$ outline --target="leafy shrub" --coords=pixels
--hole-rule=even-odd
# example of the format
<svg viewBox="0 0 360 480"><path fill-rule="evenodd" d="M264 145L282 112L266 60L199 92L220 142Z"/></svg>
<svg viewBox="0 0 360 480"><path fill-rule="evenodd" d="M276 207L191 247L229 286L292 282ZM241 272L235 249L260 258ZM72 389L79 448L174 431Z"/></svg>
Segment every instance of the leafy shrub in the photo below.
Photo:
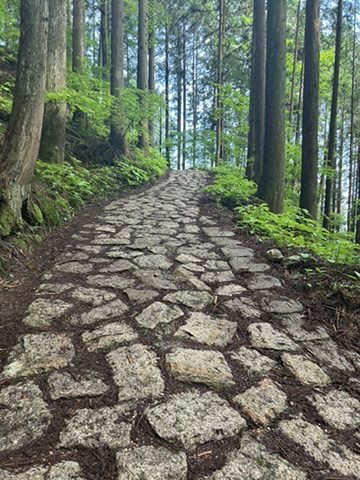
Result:
<svg viewBox="0 0 360 480"><path fill-rule="evenodd" d="M122 159L118 164L116 168L121 182L125 185L130 186L139 186L150 181L155 180L164 174L167 168L166 160L161 154L154 149L150 149L147 156L141 149L135 149L132 159Z"/></svg>
<svg viewBox="0 0 360 480"><path fill-rule="evenodd" d="M328 262L352 265L360 264L360 247L354 244L350 236L344 232L332 233L325 229L317 222L309 218L304 210L287 203L283 214L279 215L271 212L266 204L250 204L244 205L256 191L256 185L244 178L241 169L227 166L220 166L214 169L215 177L213 184L206 188L207 192L212 194L220 201L235 208L240 226L245 227L250 233L261 235L274 241L280 246L293 247L312 252Z"/></svg>
<svg viewBox="0 0 360 480"><path fill-rule="evenodd" d="M205 192L210 194L216 197L216 199L232 207L238 205L247 201L251 195L256 194L257 187L255 183L244 178L244 174L242 169L225 165L221 165L214 169L215 177L213 184L205 188Z"/></svg>

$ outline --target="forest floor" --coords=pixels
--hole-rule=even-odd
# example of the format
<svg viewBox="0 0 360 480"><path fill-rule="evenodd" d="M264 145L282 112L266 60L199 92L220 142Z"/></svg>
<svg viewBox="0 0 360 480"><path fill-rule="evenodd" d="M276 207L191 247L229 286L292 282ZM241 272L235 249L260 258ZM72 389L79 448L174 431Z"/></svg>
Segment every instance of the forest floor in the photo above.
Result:
<svg viewBox="0 0 360 480"><path fill-rule="evenodd" d="M290 278L264 259L263 250L255 240L239 233L230 214L208 202L201 190L210 180L207 172L174 172L151 188L83 210L72 223L48 240L34 258L31 268L18 274L12 283L4 284L0 296L0 480L206 480L283 480L360 479L360 354L338 341L326 320L326 312L308 302Z"/></svg>

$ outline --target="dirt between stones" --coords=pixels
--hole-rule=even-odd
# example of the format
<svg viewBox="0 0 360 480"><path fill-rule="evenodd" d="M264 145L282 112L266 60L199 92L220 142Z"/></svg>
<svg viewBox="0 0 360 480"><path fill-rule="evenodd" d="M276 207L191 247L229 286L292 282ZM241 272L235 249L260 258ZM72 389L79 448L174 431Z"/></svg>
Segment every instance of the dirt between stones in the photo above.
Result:
<svg viewBox="0 0 360 480"><path fill-rule="evenodd" d="M11 450L1 450L1 437L7 435L8 425L0 419L0 480L5 469L11 472L26 471L32 466L53 465L63 460L77 462L87 480L166 479L182 480L209 479L227 465L229 453L239 450L242 440L242 433L201 443L188 450L176 442L160 437L148 421L147 410L158 403L167 404L174 396L187 392L197 392L200 396L211 391L223 399L246 420L246 431L266 448L269 459L269 478L285 479L275 465L277 461L286 462L308 479L360 479L359 437L354 429L340 430L330 427L307 398L314 392L345 391L360 402L359 358L336 339L339 355L352 365L352 371L338 369L310 353L307 342L295 342L299 349L293 353L303 355L323 368L331 376L331 384L324 387L305 385L282 364L281 357L285 350L257 348L257 352L275 361L276 366L266 373L254 373L231 356L241 347L254 349L247 328L254 323L270 323L273 328L291 337L278 315L262 312L259 303L264 294L281 295L298 300L304 305L305 330L311 332L321 323L331 336L329 311L309 299L298 285L280 265L272 264L266 273L279 278L286 287L261 290L249 290L248 285L254 274L246 272L235 274L235 279L224 283L209 283L213 301L203 309L202 313L237 323L237 331L225 348L207 346L192 339L174 336L193 310L180 303L175 305L185 314L168 324L160 324L154 329L141 328L135 319L141 312L156 301L161 302L170 291L160 289L158 298L142 303L131 303L123 290L115 288L103 288L113 293L128 306L128 311L122 315L98 321L91 325L76 325L69 321L69 316L79 317L94 307L70 297L71 290L58 295L37 293L40 284L55 283L103 289L86 282L88 276L98 274L101 268L117 261L104 255L114 248L128 252L128 245L103 245L100 253L91 253L79 247L92 245L94 240L113 238L127 229L130 233L130 246L137 240L157 235L163 236L158 243L142 250L144 255L157 254L153 247L165 247L165 254L172 264L165 274L176 280L179 291L196 289L185 281L176 279L180 264L175 259L183 247L193 251L205 244L212 244L209 250L222 261L227 261L220 248L202 229L214 226L225 232L234 232L233 236L226 237L254 251L252 262L267 263L265 252L267 247L238 230L229 211L217 206L200 191L209 180L209 175L199 172L172 173L157 185L108 201L84 208L70 224L57 230L44 241L33 256L13 271L14 286L0 289L0 375L8 361L9 354L24 334L36 334L41 332L64 333L72 339L76 353L72 362L59 372L68 372L76 381L86 370L98 375L110 389L100 396L62 399L54 401L50 398L48 378L52 371L27 378L18 377L0 381L0 393L9 386L35 380L53 417L43 436ZM114 381L114 374L105 356L110 350L89 352L80 335L108 323L124 321L136 331L137 339L129 343L144 344L156 353L158 369L164 381L164 390L159 398L134 399L130 402L134 411L131 418L131 443L127 448L132 451L138 446L151 445L157 448L164 447L171 453L186 451L188 472L169 477L165 466L161 465L141 476L141 465L130 477L120 476L115 451L104 442L100 447L88 448L81 445L67 449L59 448L59 438L69 420L81 409L97 409L117 406L119 390ZM176 380L168 371L166 355L177 347L190 348L196 351L213 350L223 353L232 373L234 384L222 389L215 390L201 383L201 376L185 383ZM261 425L233 401L234 397L259 384L265 378L272 380L287 396L287 408L268 426ZM303 445L295 442L279 430L279 422L300 416L319 427L336 443L329 455L334 462L320 462L305 450ZM22 323L29 305L37 298L60 299L73 304L73 310L56 319L47 327L28 328ZM245 292L231 298L248 298L260 312L260 318L249 318L241 311L232 310L226 304L230 297L216 295L217 288L232 283L244 287ZM54 266L66 252L76 253L82 251L90 257L79 262L94 265L90 274L55 273ZM344 455L343 448L349 449L355 457L350 459L354 469L352 473L337 470L336 454ZM133 288L150 289L130 272L105 274L136 279ZM97 225L113 225L117 233L96 230ZM237 470L232 478L252 478L248 472ZM185 233L186 225L199 228L197 233ZM202 259L199 255L199 264L203 266L207 260L205 252ZM7 412L7 405L0 405L1 412ZM111 350L128 346L127 341ZM200 429L205 428L199 412ZM215 478L230 479L225 473ZM171 245L172 240L179 241L181 245ZM202 273L192 272L199 280ZM354 419L360 413L355 406ZM341 405L334 415L341 415Z"/></svg>

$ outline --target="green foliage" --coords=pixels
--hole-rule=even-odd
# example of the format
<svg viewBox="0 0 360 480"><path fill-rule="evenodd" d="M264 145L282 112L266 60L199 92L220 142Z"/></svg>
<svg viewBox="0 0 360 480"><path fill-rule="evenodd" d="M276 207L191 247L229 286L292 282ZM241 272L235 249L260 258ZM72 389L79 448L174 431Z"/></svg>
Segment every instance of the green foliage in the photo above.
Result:
<svg viewBox="0 0 360 480"><path fill-rule="evenodd" d="M0 111L9 114L11 113L13 100L12 93L12 85L8 82L7 82L3 84L0 84Z"/></svg>
<svg viewBox="0 0 360 480"><path fill-rule="evenodd" d="M134 152L134 156L131 160L123 159L116 167L119 177L124 185L133 187L142 185L147 182L155 180L164 174L167 168L166 160L155 149L150 149L148 155L145 155L143 151L137 148Z"/></svg>
<svg viewBox="0 0 360 480"><path fill-rule="evenodd" d="M220 165L214 169L215 177L213 184L205 188L205 191L210 194L215 196L217 200L224 202L228 205L235 206L247 201L251 195L256 193L257 188L255 183L244 178L244 174L242 169L225 165Z"/></svg>
<svg viewBox="0 0 360 480"><path fill-rule="evenodd" d="M257 234L272 240L279 246L293 247L312 252L323 259L333 263L337 263L355 265L360 263L360 247L352 242L350 236L342 232L332 233L325 229L317 222L309 218L305 212L287 202L284 213L280 215L272 213L266 204L253 204L243 205L256 191L256 184L244 178L242 170L237 168L222 165L214 169L215 177L213 184L206 188L207 192L212 194L220 201L228 205L234 206L239 220L239 224L253 234Z"/></svg>

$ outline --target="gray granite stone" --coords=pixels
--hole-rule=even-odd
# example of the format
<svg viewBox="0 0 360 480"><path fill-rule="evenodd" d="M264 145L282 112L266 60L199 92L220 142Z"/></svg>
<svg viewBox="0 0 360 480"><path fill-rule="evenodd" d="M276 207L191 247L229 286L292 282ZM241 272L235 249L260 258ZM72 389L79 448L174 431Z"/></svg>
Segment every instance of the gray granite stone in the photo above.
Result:
<svg viewBox="0 0 360 480"><path fill-rule="evenodd" d="M296 300L291 299L283 296L266 296L261 299L261 306L264 311L277 314L283 314L302 313L304 309L302 304Z"/></svg>
<svg viewBox="0 0 360 480"><path fill-rule="evenodd" d="M241 298L235 298L227 301L222 304L232 311L238 314L246 319L253 320L261 318L262 313L257 307L253 300L247 297L243 297Z"/></svg>
<svg viewBox="0 0 360 480"><path fill-rule="evenodd" d="M243 393L234 397L234 402L242 407L243 410L257 425L266 426L275 420L287 407L287 396L276 384L269 379L263 379L258 385L247 390Z"/></svg>
<svg viewBox="0 0 360 480"><path fill-rule="evenodd" d="M44 332L39 334L27 334L20 338L15 346L10 353L3 371L0 376L0 379L8 379L31 376L67 366L72 360L75 354L75 350L72 341L67 335Z"/></svg>
<svg viewBox="0 0 360 480"><path fill-rule="evenodd" d="M66 314L73 306L72 304L63 301L58 299L52 299L38 298L31 303L28 309L26 318L22 321L26 326L33 327L46 327L50 325L55 319L60 317Z"/></svg>
<svg viewBox="0 0 360 480"><path fill-rule="evenodd" d="M98 274L100 275L95 275L87 277L87 282L92 285L101 287L105 287L123 290L127 288L132 287L136 282L132 279L128 278L118 275L112 275Z"/></svg>
<svg viewBox="0 0 360 480"><path fill-rule="evenodd" d="M173 395L164 403L151 407L146 410L146 416L150 424L160 438L172 443L178 444L188 449L192 449L199 445L211 441L217 441L237 435L246 427L246 422L227 402L216 394L211 392L204 393L194 392L188 392Z"/></svg>
<svg viewBox="0 0 360 480"><path fill-rule="evenodd" d="M293 351L298 349L296 343L283 333L275 329L270 323L263 322L261 323L254 323L250 325L247 329L250 337L252 347L259 348L277 350L286 350Z"/></svg>
<svg viewBox="0 0 360 480"><path fill-rule="evenodd" d="M159 296L159 292L158 292L154 290L129 288L125 290L125 292L131 303L138 303L140 304L149 302L153 300L157 297Z"/></svg>
<svg viewBox="0 0 360 480"><path fill-rule="evenodd" d="M185 348L176 348L170 353L166 355L166 364L171 376L180 381L190 383L200 383L218 389L230 387L234 384L232 373L222 353L213 351L203 350L196 350Z"/></svg>
<svg viewBox="0 0 360 480"><path fill-rule="evenodd" d="M164 297L164 301L181 304L186 306L195 310L201 310L203 309L212 302L213 298L208 292L204 292L198 291L200 292L188 291L180 291L168 294Z"/></svg>
<svg viewBox="0 0 360 480"><path fill-rule="evenodd" d="M240 364L241 367L252 373L259 374L264 374L268 372L276 366L276 361L264 355L260 354L257 350L251 349L244 347L240 347L239 349L231 353L231 358Z"/></svg>
<svg viewBox="0 0 360 480"><path fill-rule="evenodd" d="M220 296L224 296L229 297L237 296L243 294L246 290L247 289L239 285L235 284L231 283L233 284L229 284L221 286L217 289L216 294Z"/></svg>
<svg viewBox="0 0 360 480"><path fill-rule="evenodd" d="M121 300L118 299L113 301L95 308L94 308L88 312L81 314L80 317L74 316L70 319L70 323L74 325L80 324L83 325L90 325L102 321L104 321L118 317L120 317L129 310L129 307Z"/></svg>
<svg viewBox="0 0 360 480"><path fill-rule="evenodd" d="M360 429L360 401L346 392L341 390L332 390L324 394L320 393L315 393L309 397L309 399L325 422L334 428L343 430L346 429Z"/></svg>
<svg viewBox="0 0 360 480"><path fill-rule="evenodd" d="M301 355L292 355L285 352L281 357L283 363L300 382L306 385L311 385L324 386L330 383L331 379L327 373L319 366L315 363L311 361L307 358Z"/></svg>
<svg viewBox="0 0 360 480"><path fill-rule="evenodd" d="M42 466L34 467L24 471L11 472L7 470L0 470L0 480L86 480L81 468L77 462L69 461L63 461L51 466L46 465Z"/></svg>
<svg viewBox="0 0 360 480"><path fill-rule="evenodd" d="M78 287L70 293L73 298L82 302L89 303L95 306L99 306L104 303L112 300L117 297L113 292L109 292L105 290L103 290L92 288L82 287Z"/></svg>
<svg viewBox="0 0 360 480"><path fill-rule="evenodd" d="M160 324L165 324L170 323L183 315L182 311L179 307L175 306L168 306L161 302L155 302L141 312L142 313L136 317L136 320L139 325L144 328L152 329L156 328Z"/></svg>
<svg viewBox="0 0 360 480"><path fill-rule="evenodd" d="M158 255L152 254L154 255L145 255L135 258L134 261L140 268L157 269L162 269L166 270L170 268L173 264L163 255Z"/></svg>
<svg viewBox="0 0 360 480"><path fill-rule="evenodd" d="M268 274L262 273L257 273L255 274L254 274L252 279L248 282L248 288L251 290L263 290L282 287L282 284L280 280L273 276Z"/></svg>
<svg viewBox="0 0 360 480"><path fill-rule="evenodd" d="M81 397L93 397L100 396L107 392L109 388L95 371L87 371L80 375L79 376L68 372L55 372L50 375L48 379L49 389L49 393L52 400L57 400L61 398L67 399Z"/></svg>
<svg viewBox="0 0 360 480"><path fill-rule="evenodd" d="M87 409L77 410L73 417L67 420L65 428L60 434L60 446L64 448L83 447L92 449L106 446L112 449L117 449L129 446L131 442L130 435L132 425L129 420L132 416L130 407L126 405L111 407L104 407L100 409Z"/></svg>
<svg viewBox="0 0 360 480"><path fill-rule="evenodd" d="M161 371L158 365L158 360L154 351L142 344L137 344L127 347L122 347L108 354L107 359L114 373L114 380L119 390L119 401L137 400L149 398L158 398L163 394L165 386Z"/></svg>
<svg viewBox="0 0 360 480"><path fill-rule="evenodd" d="M237 324L222 318L217 318L198 312L193 312L184 325L179 328L175 335L176 336L191 340L210 346L224 347L231 342L234 335L237 329Z"/></svg>
<svg viewBox="0 0 360 480"><path fill-rule="evenodd" d="M201 280L206 283L211 284L224 283L228 282L232 282L236 279L235 278L234 274L230 271L220 271L216 272L208 272L201 275Z"/></svg>
<svg viewBox="0 0 360 480"><path fill-rule="evenodd" d="M43 399L42 393L38 386L32 382L28 382L9 386L4 388L0 392L0 403L1 407L0 424L1 439L0 444L0 452L11 451L16 450L36 440L42 436L50 424L52 417L47 405Z"/></svg>
<svg viewBox="0 0 360 480"><path fill-rule="evenodd" d="M81 263L77 261L73 261L71 262L61 263L56 265L54 269L55 271L60 272L74 274L78 274L82 275L87 274L91 272L94 266L88 263Z"/></svg>
<svg viewBox="0 0 360 480"><path fill-rule="evenodd" d="M101 326L94 330L86 332L82 334L82 339L89 351L108 350L113 349L121 345L135 340L138 338L138 334L129 326L123 322L114 322Z"/></svg>
<svg viewBox="0 0 360 480"><path fill-rule="evenodd" d="M185 453L181 452L177 453L172 452L162 447L157 448L152 446L143 446L121 451L117 454L118 480L186 480L187 476L187 461Z"/></svg>

